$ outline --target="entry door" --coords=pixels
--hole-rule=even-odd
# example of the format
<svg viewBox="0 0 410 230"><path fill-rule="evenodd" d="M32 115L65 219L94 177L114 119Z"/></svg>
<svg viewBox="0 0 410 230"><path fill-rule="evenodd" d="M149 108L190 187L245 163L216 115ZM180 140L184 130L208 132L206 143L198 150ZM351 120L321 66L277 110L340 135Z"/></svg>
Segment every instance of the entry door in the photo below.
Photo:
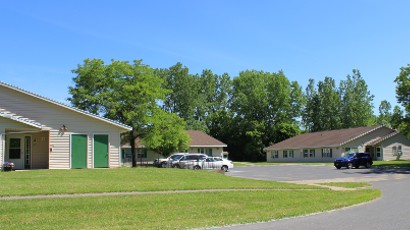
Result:
<svg viewBox="0 0 410 230"><path fill-rule="evenodd" d="M15 165L14 169L26 169L30 168L31 164L31 138L30 136L18 135L8 135L7 138L7 153L5 159L5 161L11 162Z"/></svg>
<svg viewBox="0 0 410 230"><path fill-rule="evenodd" d="M108 166L108 138L109 140L108 135L94 135L94 168L107 168Z"/></svg>
<svg viewBox="0 0 410 230"><path fill-rule="evenodd" d="M87 168L87 135L79 134L75 134L71 135L71 168Z"/></svg>

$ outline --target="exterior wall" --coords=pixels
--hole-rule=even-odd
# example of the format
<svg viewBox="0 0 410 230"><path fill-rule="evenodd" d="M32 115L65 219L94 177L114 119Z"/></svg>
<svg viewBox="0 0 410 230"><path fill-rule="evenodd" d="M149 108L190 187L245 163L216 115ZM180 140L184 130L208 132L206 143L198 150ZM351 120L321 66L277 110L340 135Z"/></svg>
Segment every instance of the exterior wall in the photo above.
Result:
<svg viewBox="0 0 410 230"><path fill-rule="evenodd" d="M270 162L333 162L335 159L344 155L344 153L355 152L364 152L368 142L387 135L392 132L388 127L383 127L354 140L339 147L325 147L305 148L308 149L315 149L315 157L304 157L304 149L294 149L294 158L289 158L291 157L285 158L283 156L283 151L291 149L277 149L278 153L278 157L276 158L272 157L274 150L267 151L267 161ZM332 149L332 157L322 157L322 148ZM405 139L400 139L401 143L409 143L406 147L406 151L408 151L408 155L410 160L410 145L409 140ZM383 148L383 152L388 151L386 148ZM349 150L345 150L348 148ZM390 150L391 153L391 147ZM392 154L389 155L392 156ZM407 156L402 157L408 157ZM406 159L402 158L400 159Z"/></svg>
<svg viewBox="0 0 410 230"><path fill-rule="evenodd" d="M405 137L404 135L400 134L397 135L384 141L380 143L379 147L383 148L382 149L382 160L396 160L398 156L393 153L393 147L399 148L397 147L401 146L402 155L401 155L399 159L404 160L410 160L410 140Z"/></svg>
<svg viewBox="0 0 410 230"><path fill-rule="evenodd" d="M44 125L50 130L49 135L49 164L50 169L70 169L70 134L88 134L88 167L92 169L93 163L93 143L92 139L94 134L100 134L104 133L109 135L109 167L120 167L120 140L119 133L124 130L119 127L86 115L70 110L40 99L2 87L0 91L0 96L1 108L7 110L20 116L27 117ZM67 127L67 131L63 134L58 131L63 124ZM44 145L40 148L44 151ZM41 157L45 157L43 154Z"/></svg>
<svg viewBox="0 0 410 230"><path fill-rule="evenodd" d="M206 154L210 152L208 151L212 151L212 156L218 157L222 157L223 149L223 147L209 147L205 146L203 147L190 147L188 151L190 153L202 153Z"/></svg>
<svg viewBox="0 0 410 230"><path fill-rule="evenodd" d="M307 157L304 153L304 149L278 149L277 159L276 156L272 150L267 151L267 162L332 162L338 157L340 157L341 153L341 148L333 148L329 147L325 149L331 149L332 153L331 156L326 154L322 156L322 148L305 148L308 152ZM310 150L314 150L314 154L310 155ZM290 151L293 150L293 157L291 157ZM287 151L287 157L284 156L284 151Z"/></svg>
<svg viewBox="0 0 410 230"><path fill-rule="evenodd" d="M31 135L32 139L32 150L31 157L32 155L31 164L31 168L34 169L48 169L49 165L49 132L45 131L39 133L35 133Z"/></svg>

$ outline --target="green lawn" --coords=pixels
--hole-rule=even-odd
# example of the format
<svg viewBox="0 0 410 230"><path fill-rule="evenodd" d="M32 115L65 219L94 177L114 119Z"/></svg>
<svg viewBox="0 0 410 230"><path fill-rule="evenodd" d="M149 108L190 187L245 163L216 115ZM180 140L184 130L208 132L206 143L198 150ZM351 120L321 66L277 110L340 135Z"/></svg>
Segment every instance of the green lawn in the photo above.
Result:
<svg viewBox="0 0 410 230"><path fill-rule="evenodd" d="M333 191L322 188L309 186L258 180L253 180L229 177L212 171L199 171L172 169L143 168L131 169L121 169L87 170L47 170L8 172L0 173L0 179L3 183L0 189L1 196L40 194L79 193L125 191L158 191L232 188L239 189L243 188L266 189L259 191L239 191L156 194L107 196L97 197L58 198L19 200L0 200L0 228L5 229L178 229L197 228L263 221L307 214L339 208L372 200L380 196L380 190L366 189L354 191Z"/></svg>
<svg viewBox="0 0 410 230"><path fill-rule="evenodd" d="M373 167L382 168L410 168L410 161L404 160L394 160L392 161L374 161Z"/></svg>
<svg viewBox="0 0 410 230"><path fill-rule="evenodd" d="M325 183L319 183L317 184L324 185L333 186L337 187L348 188L357 188L370 187L371 185L370 183L364 182L329 182Z"/></svg>

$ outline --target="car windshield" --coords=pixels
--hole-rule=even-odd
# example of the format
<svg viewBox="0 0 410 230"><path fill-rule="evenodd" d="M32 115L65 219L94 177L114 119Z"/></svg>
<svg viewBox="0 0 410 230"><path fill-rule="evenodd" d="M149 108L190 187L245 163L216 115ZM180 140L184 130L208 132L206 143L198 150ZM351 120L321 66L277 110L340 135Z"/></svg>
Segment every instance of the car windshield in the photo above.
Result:
<svg viewBox="0 0 410 230"><path fill-rule="evenodd" d="M355 153L348 153L350 154L345 154L345 156L343 157L347 158L351 158L355 156Z"/></svg>
<svg viewBox="0 0 410 230"><path fill-rule="evenodd" d="M173 161L178 160L184 156L182 155L174 155L170 157L171 161L172 159Z"/></svg>

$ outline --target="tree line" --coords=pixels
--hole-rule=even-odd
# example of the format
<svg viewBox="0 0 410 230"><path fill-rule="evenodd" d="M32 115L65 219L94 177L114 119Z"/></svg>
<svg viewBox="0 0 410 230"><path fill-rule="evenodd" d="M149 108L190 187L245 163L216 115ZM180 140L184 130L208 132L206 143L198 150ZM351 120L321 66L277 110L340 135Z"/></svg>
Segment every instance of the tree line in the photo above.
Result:
<svg viewBox="0 0 410 230"><path fill-rule="evenodd" d="M297 81L290 81L282 71L270 72L251 70L241 71L235 78L226 73L219 75L206 68L199 74L191 74L188 68L179 62L168 68L153 68L138 60L132 62L112 60L108 65L99 59L87 59L71 72L76 75L73 79L75 85L68 88L71 96L68 100L76 107L131 126L133 130L126 136L126 140L131 142L133 160L135 164L135 151L134 140L139 137L145 146L165 156L175 151L182 151L188 148L189 138L183 130L200 130L205 132L227 144L231 159L241 161L258 161L267 159L262 149L265 147L301 133L382 124L396 128L407 134L410 127L406 122L409 118L410 66L402 67L400 75L396 78L398 102L403 105L404 111L398 106L392 107L389 101L382 101L379 106L379 113L376 117L373 111L373 97L359 70L355 70L339 83L329 76L316 83L312 78L304 90Z"/></svg>

